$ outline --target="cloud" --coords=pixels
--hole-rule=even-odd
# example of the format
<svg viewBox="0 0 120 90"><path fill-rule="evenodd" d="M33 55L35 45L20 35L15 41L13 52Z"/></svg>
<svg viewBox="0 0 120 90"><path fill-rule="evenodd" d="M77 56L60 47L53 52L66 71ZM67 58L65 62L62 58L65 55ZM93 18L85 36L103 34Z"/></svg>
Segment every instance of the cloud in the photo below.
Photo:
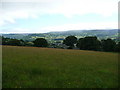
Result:
<svg viewBox="0 0 120 90"><path fill-rule="evenodd" d="M8 2L9 3L5 2L6 3L2 4L2 8L0 10L0 14L1 12L0 17L0 21L1 21L5 23L1 25L4 25L8 23L15 23L16 19L22 19L33 18L37 18L37 14L33 12L35 11L31 9L33 7L29 8L29 6L28 8L29 4L26 8L25 5L27 4L21 3L20 4L18 3L13 2L15 3L10 2L12 3Z"/></svg>
<svg viewBox="0 0 120 90"><path fill-rule="evenodd" d="M59 31L74 30L85 30L100 29L116 29L118 27L118 23L116 22L103 22L105 23L101 22L97 22L99 23L82 23L70 24L66 24L58 26L50 26L41 28L41 27L36 28L36 30L25 28L19 28L21 27L15 28L11 28L3 30L2 33L43 33L53 31Z"/></svg>
<svg viewBox="0 0 120 90"><path fill-rule="evenodd" d="M29 33L33 31L33 30L25 28L9 28L7 29L3 29L0 33Z"/></svg>
<svg viewBox="0 0 120 90"><path fill-rule="evenodd" d="M118 23L116 22L103 22L105 23L101 22L97 22L99 23L84 23L70 24L66 24L59 26L51 26L42 28L40 29L47 32L50 31L60 31L73 30L86 30L99 29L116 29L118 27Z"/></svg>
<svg viewBox="0 0 120 90"><path fill-rule="evenodd" d="M8 23L15 23L16 19L23 19L32 18L36 18L40 15L49 14L49 11L55 9L58 3L58 1L55 5L54 2L57 0L2 0L2 2L0 2L0 21L4 22L4 24L2 24L0 23L1 25L0 26L4 25Z"/></svg>
<svg viewBox="0 0 120 90"><path fill-rule="evenodd" d="M6 25L4 24L6 23L2 20L0 20L0 26Z"/></svg>
<svg viewBox="0 0 120 90"><path fill-rule="evenodd" d="M115 13L117 14L118 2L120 0L2 0L2 2L0 2L0 26L4 26L8 24L12 24L16 23L16 19L21 19L36 18L40 16L40 15L49 14L61 14L67 17L68 18L70 18L75 15L83 15L92 13L94 14L98 14L104 17L108 17ZM56 27L58 27L57 25Z"/></svg>
<svg viewBox="0 0 120 90"><path fill-rule="evenodd" d="M96 13L100 14L104 16L108 16L116 12L117 12L118 2L118 0L2 0L2 9L7 11L10 10L8 11L13 11L17 10L17 11L21 10L34 12L35 14L35 12L40 13L49 13L58 14L62 14L66 16L78 14L82 15L85 14L92 13Z"/></svg>
<svg viewBox="0 0 120 90"><path fill-rule="evenodd" d="M114 13L117 13L118 4L118 0L113 0L115 1L111 0L64 0L57 8L49 11L51 13L59 13L64 15L68 17L72 17L74 15L82 15L91 13L98 14L99 14L106 17L109 16L110 16Z"/></svg>
<svg viewBox="0 0 120 90"><path fill-rule="evenodd" d="M56 1L56 0L3 0L4 2L46 2L49 3L50 2ZM58 1L58 0L57 0Z"/></svg>

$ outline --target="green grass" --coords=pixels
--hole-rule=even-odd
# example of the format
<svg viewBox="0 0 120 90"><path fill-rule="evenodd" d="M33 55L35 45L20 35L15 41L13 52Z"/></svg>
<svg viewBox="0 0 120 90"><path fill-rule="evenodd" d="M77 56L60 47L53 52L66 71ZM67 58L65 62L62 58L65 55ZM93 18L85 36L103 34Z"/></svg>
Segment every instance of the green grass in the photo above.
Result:
<svg viewBox="0 0 120 90"><path fill-rule="evenodd" d="M92 51L75 50L55 49L46 48L28 47L23 47L7 46L3 46L3 61L2 59L3 65L3 88L113 88L118 87L118 55L119 54L115 53L98 52Z"/></svg>

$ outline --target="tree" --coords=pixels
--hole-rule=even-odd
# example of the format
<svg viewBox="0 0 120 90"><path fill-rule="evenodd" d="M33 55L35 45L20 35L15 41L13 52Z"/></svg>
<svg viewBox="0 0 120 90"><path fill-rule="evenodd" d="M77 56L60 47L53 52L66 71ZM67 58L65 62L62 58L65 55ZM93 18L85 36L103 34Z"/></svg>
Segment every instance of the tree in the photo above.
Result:
<svg viewBox="0 0 120 90"><path fill-rule="evenodd" d="M63 44L68 45L66 46L71 46L69 48L71 49L75 46L73 45L77 43L77 38L74 36L69 36L67 37L63 40Z"/></svg>
<svg viewBox="0 0 120 90"><path fill-rule="evenodd" d="M90 37L81 38L79 39L76 46L80 49L85 50L92 50L99 51L101 47L101 43L100 42L97 38L96 36L88 36Z"/></svg>
<svg viewBox="0 0 120 90"><path fill-rule="evenodd" d="M85 49L84 42L84 38L80 38L77 42L76 46L80 49Z"/></svg>
<svg viewBox="0 0 120 90"><path fill-rule="evenodd" d="M25 41L22 39L20 39L21 46L25 46Z"/></svg>
<svg viewBox="0 0 120 90"><path fill-rule="evenodd" d="M2 45L2 36L0 36L0 45Z"/></svg>
<svg viewBox="0 0 120 90"><path fill-rule="evenodd" d="M8 40L7 45L20 46L21 46L21 44L20 40L14 39L9 39L9 42Z"/></svg>
<svg viewBox="0 0 120 90"><path fill-rule="evenodd" d="M110 52L115 50L116 42L115 44L115 40L114 42L113 40L108 38L107 40L101 40L102 44L102 48L104 52L105 51L109 52L110 50Z"/></svg>
<svg viewBox="0 0 120 90"><path fill-rule="evenodd" d="M2 45L7 45L9 40L11 39L7 38L6 38L2 36Z"/></svg>
<svg viewBox="0 0 120 90"><path fill-rule="evenodd" d="M48 43L46 39L42 38L37 38L34 42L33 40L34 45L38 47L47 47L48 45Z"/></svg>
<svg viewBox="0 0 120 90"><path fill-rule="evenodd" d="M115 52L120 52L120 42L118 42L115 46Z"/></svg>

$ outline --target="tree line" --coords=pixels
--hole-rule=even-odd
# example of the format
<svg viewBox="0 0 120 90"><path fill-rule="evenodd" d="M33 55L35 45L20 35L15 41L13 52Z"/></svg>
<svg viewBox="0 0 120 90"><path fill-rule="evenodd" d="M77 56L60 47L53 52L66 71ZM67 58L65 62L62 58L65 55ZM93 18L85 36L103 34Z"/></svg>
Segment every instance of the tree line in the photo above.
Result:
<svg viewBox="0 0 120 90"><path fill-rule="evenodd" d="M68 49L72 49L77 48L81 50L89 50L98 51L113 52L120 52L120 42L117 43L113 40L109 38L108 39L104 39L100 40L95 36L89 36L82 38L78 39L74 36L70 36L66 37L63 41L63 44L69 47L66 48ZM16 39L6 38L2 36L1 39L2 37L2 45L6 45L21 46L29 46L44 47L48 47L49 45L49 44L46 39L42 38L38 38L35 40L31 42L23 41L21 38L20 40Z"/></svg>
<svg viewBox="0 0 120 90"><path fill-rule="evenodd" d="M120 42L117 43L113 40L109 38L108 39L104 39L100 40L95 36L89 36L82 38L78 39L74 36L69 36L65 38L63 42L65 44L70 47L67 48L71 49L75 47L75 46L81 50L89 50L98 51L113 52L120 52Z"/></svg>

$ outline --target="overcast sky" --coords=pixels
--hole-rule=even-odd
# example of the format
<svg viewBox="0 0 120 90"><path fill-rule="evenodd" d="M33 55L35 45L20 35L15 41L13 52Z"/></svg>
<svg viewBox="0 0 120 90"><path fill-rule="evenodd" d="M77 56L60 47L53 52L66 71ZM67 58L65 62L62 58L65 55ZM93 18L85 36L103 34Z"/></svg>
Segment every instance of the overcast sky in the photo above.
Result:
<svg viewBox="0 0 120 90"><path fill-rule="evenodd" d="M118 1L120 0L1 0L0 3L0 32L5 33L32 33L32 32L36 33L40 33L53 31L57 31L76 30L80 30L99 29L117 29L118 27Z"/></svg>

